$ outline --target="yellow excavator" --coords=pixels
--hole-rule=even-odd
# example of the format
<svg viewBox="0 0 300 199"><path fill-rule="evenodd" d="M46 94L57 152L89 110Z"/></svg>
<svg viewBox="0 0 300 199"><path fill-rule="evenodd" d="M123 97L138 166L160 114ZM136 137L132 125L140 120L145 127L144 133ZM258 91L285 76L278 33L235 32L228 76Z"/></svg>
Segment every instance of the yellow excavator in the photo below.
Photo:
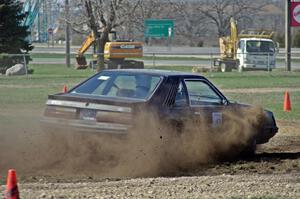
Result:
<svg viewBox="0 0 300 199"><path fill-rule="evenodd" d="M109 42L105 43L104 51L105 67L107 69L114 69L119 68L123 69L128 68L144 68L144 64L142 61L132 60L127 60L127 58L143 58L143 43L141 42L125 41L121 41L115 40L116 36L116 32L112 31L109 35ZM88 35L80 48L77 53L76 60L77 64L76 65L76 69L85 69L89 66L93 68L97 65L97 60L98 56L94 47L94 52L92 61L88 64L86 59L84 55L87 50L96 43L96 38L93 32Z"/></svg>

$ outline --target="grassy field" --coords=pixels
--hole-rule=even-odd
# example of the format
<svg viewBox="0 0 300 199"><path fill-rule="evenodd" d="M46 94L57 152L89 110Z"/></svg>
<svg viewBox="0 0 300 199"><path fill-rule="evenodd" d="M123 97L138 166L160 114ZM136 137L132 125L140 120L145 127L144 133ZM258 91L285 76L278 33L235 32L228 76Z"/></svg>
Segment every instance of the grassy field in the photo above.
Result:
<svg viewBox="0 0 300 199"><path fill-rule="evenodd" d="M0 107L24 107L28 106L33 107L43 107L48 94L51 94L61 92L63 85L67 85L68 89L96 72L88 69L79 71L72 68L68 68L64 65L30 65L30 68L34 69L34 74L26 76L12 77L0 76ZM222 90L230 89L265 88L283 88L283 90L287 88L300 88L300 72L278 72L267 73L269 72L250 72L240 73L236 72L228 73L203 73L203 75L213 82L216 86ZM225 92L226 96L231 99L241 102L258 105L273 111L278 119L293 120L300 120L300 91L296 91L290 90L293 111L289 113L283 112L283 104L284 92L250 93L245 92L237 93ZM179 70L184 71L191 72L191 67L169 67L156 67L155 69Z"/></svg>

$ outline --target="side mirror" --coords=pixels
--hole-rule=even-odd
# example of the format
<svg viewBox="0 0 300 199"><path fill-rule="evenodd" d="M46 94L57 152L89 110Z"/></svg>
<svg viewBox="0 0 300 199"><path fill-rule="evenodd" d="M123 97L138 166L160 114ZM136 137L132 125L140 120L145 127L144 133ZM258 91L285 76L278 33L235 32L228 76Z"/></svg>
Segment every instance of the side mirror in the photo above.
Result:
<svg viewBox="0 0 300 199"><path fill-rule="evenodd" d="M228 105L228 100L224 99L222 99L222 103L221 101L222 105Z"/></svg>

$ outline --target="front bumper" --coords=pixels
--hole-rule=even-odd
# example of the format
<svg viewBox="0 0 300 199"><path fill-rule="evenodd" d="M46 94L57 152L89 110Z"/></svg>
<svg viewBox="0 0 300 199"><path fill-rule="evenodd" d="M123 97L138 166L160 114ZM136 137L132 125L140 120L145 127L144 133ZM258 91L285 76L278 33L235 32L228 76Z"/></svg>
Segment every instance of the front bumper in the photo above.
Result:
<svg viewBox="0 0 300 199"><path fill-rule="evenodd" d="M276 126L266 126L268 127L264 127L263 131L257 136L256 141L257 144L263 144L268 142L278 131L278 127Z"/></svg>

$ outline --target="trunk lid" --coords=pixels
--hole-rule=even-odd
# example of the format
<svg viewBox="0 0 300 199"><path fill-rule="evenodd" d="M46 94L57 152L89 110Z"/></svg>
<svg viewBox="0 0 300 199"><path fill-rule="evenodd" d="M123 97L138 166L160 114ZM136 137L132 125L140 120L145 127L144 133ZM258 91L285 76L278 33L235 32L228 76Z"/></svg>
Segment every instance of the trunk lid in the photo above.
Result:
<svg viewBox="0 0 300 199"><path fill-rule="evenodd" d="M142 100L136 99L116 99L104 97L95 97L80 95L75 95L66 93L68 94L62 94L50 95L46 103L46 107L43 120L45 123L49 123L67 127L74 127L78 129L85 130L100 132L113 133L126 133L133 123L134 107L146 101Z"/></svg>

